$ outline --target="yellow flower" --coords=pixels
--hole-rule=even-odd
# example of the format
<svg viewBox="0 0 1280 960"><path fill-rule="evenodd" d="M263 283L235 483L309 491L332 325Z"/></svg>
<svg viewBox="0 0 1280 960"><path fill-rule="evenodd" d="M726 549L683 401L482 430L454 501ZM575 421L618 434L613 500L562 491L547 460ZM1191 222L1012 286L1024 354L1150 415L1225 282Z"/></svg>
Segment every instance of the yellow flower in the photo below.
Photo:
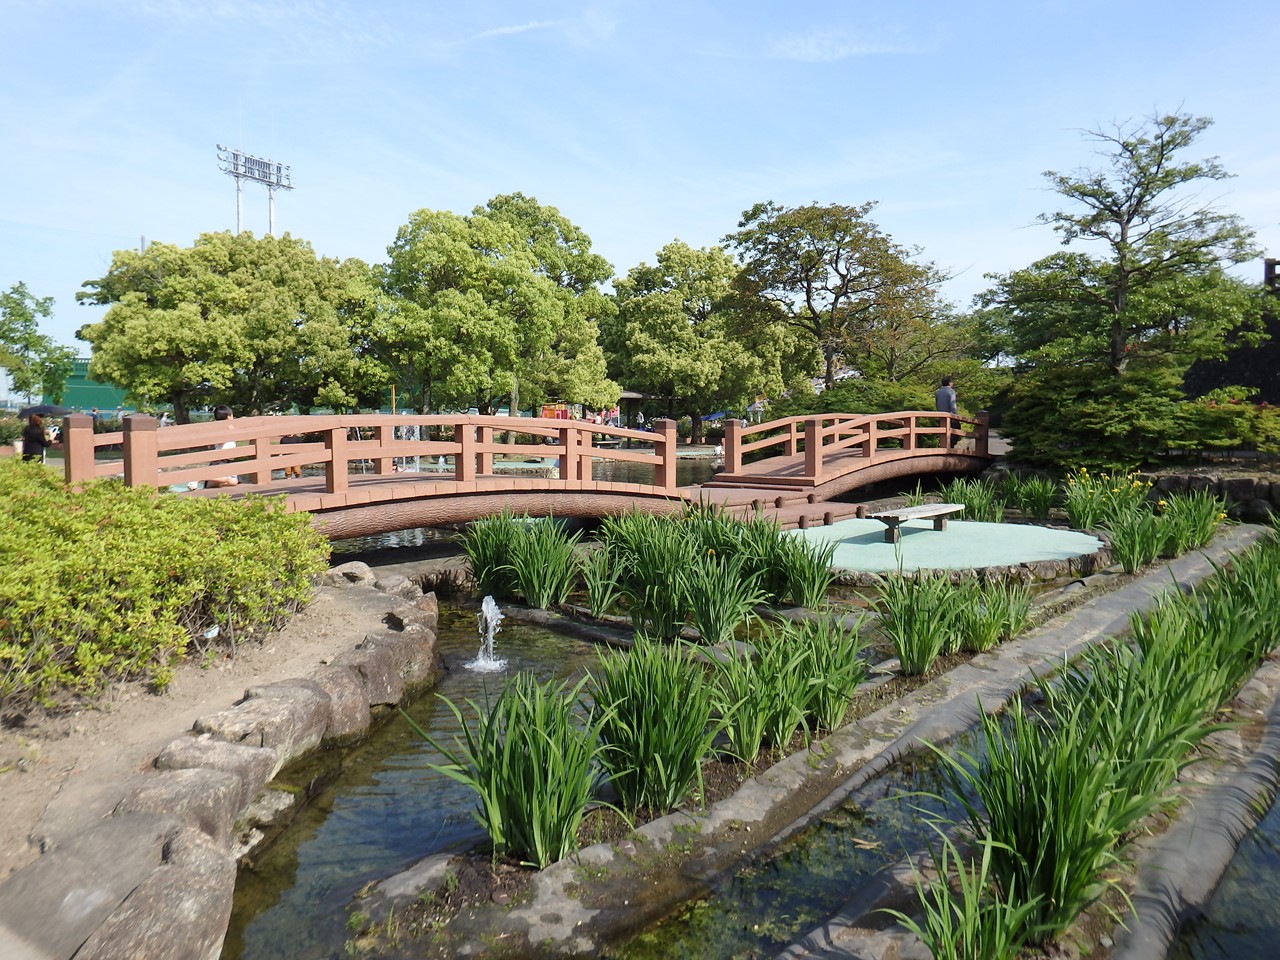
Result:
<svg viewBox="0 0 1280 960"><path fill-rule="evenodd" d="M1157 507L1162 508L1167 507L1167 501L1162 499L1157 502Z"/></svg>

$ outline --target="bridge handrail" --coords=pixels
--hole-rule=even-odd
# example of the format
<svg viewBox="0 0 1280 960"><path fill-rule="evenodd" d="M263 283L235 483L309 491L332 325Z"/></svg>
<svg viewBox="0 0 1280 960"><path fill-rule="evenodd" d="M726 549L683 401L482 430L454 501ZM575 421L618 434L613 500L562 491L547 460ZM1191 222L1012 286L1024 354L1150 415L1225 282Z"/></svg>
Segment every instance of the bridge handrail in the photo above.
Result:
<svg viewBox="0 0 1280 960"><path fill-rule="evenodd" d="M805 475L820 475L824 454L860 445L869 463L883 455L901 456L903 451L924 449L918 440L925 436L939 436L942 450L954 451L960 439L973 439L975 456L988 456L989 428L985 410L974 417L951 415L937 411L897 411L884 413L859 414L837 413L786 417L746 427L734 419L727 420L724 441L725 470L731 474L741 471L745 454L780 447L779 453L786 456L805 455ZM885 440L899 440L891 455L881 443ZM747 435L766 434L757 440L746 440Z"/></svg>
<svg viewBox="0 0 1280 960"><path fill-rule="evenodd" d="M591 480L591 461L598 459L653 463L655 486L665 492L676 491L676 423L670 420L657 420L651 432L575 420L438 414L428 415L345 414L266 416L160 427L155 417L135 415L125 418L122 432L95 435L91 416L76 414L64 419L65 474L68 484L103 476L123 476L127 485L160 487L208 480L234 473L260 486L272 482L272 471L291 466L324 465L326 492L346 492L351 463L371 462L375 474L393 474L397 458L453 456L453 479L464 483L492 473L495 453L558 458L561 480ZM454 437L448 440L395 438L395 429L410 426L450 429ZM654 454L596 446L597 435L654 446ZM505 431L553 438L550 444L513 444L496 442L494 435ZM119 445L124 452L121 460L97 460L98 451ZM281 444L282 436L318 435L322 440Z"/></svg>

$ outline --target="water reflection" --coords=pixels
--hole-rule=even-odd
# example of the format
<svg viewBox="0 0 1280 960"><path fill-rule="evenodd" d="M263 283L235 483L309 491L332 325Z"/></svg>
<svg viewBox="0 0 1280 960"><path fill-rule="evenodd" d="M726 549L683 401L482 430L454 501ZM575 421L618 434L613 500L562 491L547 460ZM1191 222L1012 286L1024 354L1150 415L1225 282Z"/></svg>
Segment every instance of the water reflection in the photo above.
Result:
<svg viewBox="0 0 1280 960"><path fill-rule="evenodd" d="M1270 960L1275 957L1280 936L1280 913L1275 909L1280 893L1280 803L1276 803L1256 828L1243 839L1204 915L1189 925L1170 953L1170 960Z"/></svg>

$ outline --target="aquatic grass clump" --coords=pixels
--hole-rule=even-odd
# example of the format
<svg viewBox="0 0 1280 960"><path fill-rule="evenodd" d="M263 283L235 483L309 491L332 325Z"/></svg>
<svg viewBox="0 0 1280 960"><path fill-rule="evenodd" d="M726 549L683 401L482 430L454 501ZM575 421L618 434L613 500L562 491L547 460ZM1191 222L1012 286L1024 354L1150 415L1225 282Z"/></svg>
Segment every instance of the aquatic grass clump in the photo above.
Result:
<svg viewBox="0 0 1280 960"><path fill-rule="evenodd" d="M911 578L899 573L876 577L878 596L875 606L880 616L882 630L892 641L903 673L912 676L925 674L940 654L958 649L960 637L959 624L961 614L960 595L946 574L920 574Z"/></svg>
<svg viewBox="0 0 1280 960"><path fill-rule="evenodd" d="M514 600L519 588L515 570L511 563L515 541L523 535L524 521L518 519L508 507L499 514L479 519L467 525L461 536L462 548L467 557L478 592L491 595L500 600Z"/></svg>
<svg viewBox="0 0 1280 960"><path fill-rule="evenodd" d="M1012 473L1005 476L1002 485L1002 492L1007 501L1022 515L1038 523L1045 523L1049 520L1052 509L1058 502L1059 494L1059 485L1047 477L1036 475L1021 476Z"/></svg>
<svg viewBox="0 0 1280 960"><path fill-rule="evenodd" d="M713 660L717 713L721 716L732 755L745 764L754 763L766 745L783 749L799 729L808 734L808 709L812 676L808 667L808 650L795 648L783 638L764 635L755 649L735 643Z"/></svg>
<svg viewBox="0 0 1280 960"><path fill-rule="evenodd" d="M837 545L834 541L826 544L811 543L797 536L783 533L780 537L774 557L784 583L782 598L790 600L794 605L815 610L825 605L827 594L836 576L832 562Z"/></svg>
<svg viewBox="0 0 1280 960"><path fill-rule="evenodd" d="M1115 560L1120 563L1125 573L1131 574L1157 559L1164 549L1168 536L1159 518L1144 506L1135 504L1115 511L1102 521L1111 541L1112 554Z"/></svg>
<svg viewBox="0 0 1280 960"><path fill-rule="evenodd" d="M1205 546L1212 539L1220 525L1227 517L1225 499L1204 491L1197 491L1192 493L1173 495L1157 504L1162 528L1166 538L1160 555L1167 557L1176 557L1191 549Z"/></svg>
<svg viewBox="0 0 1280 960"><path fill-rule="evenodd" d="M586 591L588 609L592 617L600 619L609 614L622 594L621 583L622 573L613 557L607 549L597 549L585 554L580 568Z"/></svg>
<svg viewBox="0 0 1280 960"><path fill-rule="evenodd" d="M827 612L815 618L784 625L778 634L778 642L805 654L808 677L808 692L805 704L806 715L811 718L816 729L830 732L839 728L857 688L867 677L867 663L862 655L867 643L862 634L865 619L861 614L849 622L834 614Z"/></svg>
<svg viewBox="0 0 1280 960"><path fill-rule="evenodd" d="M480 804L473 814L491 839L496 855L508 854L539 870L577 850L577 831L599 781L603 747L599 734L606 715L582 703L581 694L587 678L570 687L567 681L539 683L530 673L520 673L508 680L498 698L483 710L469 699L467 703L478 717L474 725L464 722L462 710L447 697L438 696L453 713L463 731L451 749L435 740L404 714L415 731L439 750L448 762L431 767L474 791Z"/></svg>
<svg viewBox="0 0 1280 960"><path fill-rule="evenodd" d="M719 723L712 723L713 691L705 669L688 659L680 645L674 649L639 635L630 652L602 654L591 686L596 705L605 713L600 735L607 748L600 759L626 811L644 807L659 815L678 807L696 782L701 787L701 762L719 731Z"/></svg>
<svg viewBox="0 0 1280 960"><path fill-rule="evenodd" d="M1083 467L1067 475L1063 483L1063 501L1069 524L1074 528L1088 530L1104 526L1122 513L1145 502L1152 485L1150 481L1141 480L1136 473L1114 476L1107 473L1092 474Z"/></svg>
<svg viewBox="0 0 1280 960"><path fill-rule="evenodd" d="M960 649L971 652L982 652L1012 639L1022 631L1030 616L1031 598L1030 588L1023 584L1009 584L993 581L982 583L972 579L956 586L957 619Z"/></svg>
<svg viewBox="0 0 1280 960"><path fill-rule="evenodd" d="M898 910L887 909L883 911L919 937L932 957L950 960L1013 960L1031 937L1028 920L1039 904L1039 897L1026 900L1015 887L1004 893L997 889L993 874L993 852L1001 845L987 836L978 845L978 857L965 857L938 824L930 824L942 840L940 850L931 847L929 857L936 871L935 877L926 881L921 870L915 868L913 882L922 916L922 922Z"/></svg>
<svg viewBox="0 0 1280 960"><path fill-rule="evenodd" d="M1052 731L1025 714L1020 700L1013 700L1003 719L984 714L981 723L987 758L980 762L962 751L952 758L938 750L951 791L965 810L967 827L980 844L991 840L991 862L998 890L1007 897L1017 892L1035 907L1026 915L1027 928L1043 939L1057 936L1084 910L1117 885L1114 869L1121 863L1120 843L1144 816L1159 808L1158 796L1124 794L1115 789L1113 758L1098 750L1090 739L1090 725L1077 714L1082 708L1078 703L1065 711Z"/></svg>
<svg viewBox="0 0 1280 960"><path fill-rule="evenodd" d="M992 523L1002 522L1004 518L1005 501L1000 497L1000 490L996 485L983 480L963 478L957 478L942 486L940 493L943 502L964 504L965 508L965 519L970 521Z"/></svg>
<svg viewBox="0 0 1280 960"><path fill-rule="evenodd" d="M518 530L508 547L509 565L519 591L528 605L540 609L547 609L565 603L576 583L581 563L576 548L581 532L569 534L550 516L543 520L528 520L523 526L517 525Z"/></svg>
<svg viewBox="0 0 1280 960"><path fill-rule="evenodd" d="M640 520L641 514L634 514L610 532L609 547L622 573L621 589L637 632L644 632L665 640L675 639L684 623L688 597L680 587L681 576L694 563L694 546L679 525L657 517Z"/></svg>
<svg viewBox="0 0 1280 960"><path fill-rule="evenodd" d="M763 593L758 586L758 574L745 572L745 559L742 555L726 556L718 555L710 548L678 573L672 588L685 596L693 626L699 633L703 644L711 645L722 644L732 640L737 627L755 617L755 606L763 601Z"/></svg>

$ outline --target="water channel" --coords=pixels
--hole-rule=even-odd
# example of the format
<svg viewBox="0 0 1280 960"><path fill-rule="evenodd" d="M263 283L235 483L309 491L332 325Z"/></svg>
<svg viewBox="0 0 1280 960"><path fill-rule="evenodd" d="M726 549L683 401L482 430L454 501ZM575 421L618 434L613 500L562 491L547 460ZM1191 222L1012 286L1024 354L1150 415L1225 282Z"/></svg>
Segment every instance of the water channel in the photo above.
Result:
<svg viewBox="0 0 1280 960"><path fill-rule="evenodd" d="M1280 802L1276 802L1254 830L1245 836L1202 917L1187 927L1169 955L1169 960L1272 960L1277 954L1280 941L1280 858Z"/></svg>
<svg viewBox="0 0 1280 960"><path fill-rule="evenodd" d="M283 835L239 872L232 918L221 960L321 960L342 955L348 905L364 883L385 878L431 854L471 846L485 838L471 814L473 794L428 766L441 756L396 713L371 737L350 749L321 752L283 771L275 781L301 794L315 794ZM406 706L408 714L447 744L458 729L452 713L433 694L438 691L460 705L467 699L483 704L487 693L496 695L506 675L529 669L542 678L575 676L596 659L596 646L539 628L505 623L496 639L498 654L508 662L505 674L469 672L461 664L476 657L481 642L475 611L442 608L439 633L441 654L451 668L436 689Z"/></svg>

